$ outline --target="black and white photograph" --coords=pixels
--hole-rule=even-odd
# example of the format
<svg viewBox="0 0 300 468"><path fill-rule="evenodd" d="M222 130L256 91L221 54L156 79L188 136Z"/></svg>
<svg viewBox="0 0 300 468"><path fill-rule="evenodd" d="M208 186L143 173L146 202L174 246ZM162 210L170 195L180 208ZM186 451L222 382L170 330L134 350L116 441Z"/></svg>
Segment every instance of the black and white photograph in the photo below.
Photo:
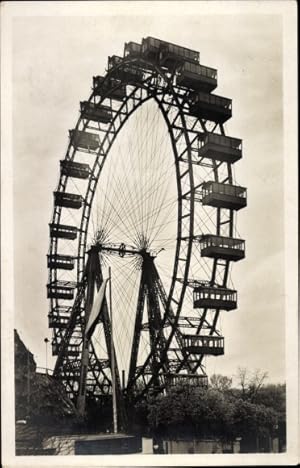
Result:
<svg viewBox="0 0 300 468"><path fill-rule="evenodd" d="M1 11L1 339L2 346L1 387L3 466L159 466L294 465L298 464L298 324L297 311L298 259L297 218L297 96L296 3L292 1L198 1L2 2Z"/></svg>

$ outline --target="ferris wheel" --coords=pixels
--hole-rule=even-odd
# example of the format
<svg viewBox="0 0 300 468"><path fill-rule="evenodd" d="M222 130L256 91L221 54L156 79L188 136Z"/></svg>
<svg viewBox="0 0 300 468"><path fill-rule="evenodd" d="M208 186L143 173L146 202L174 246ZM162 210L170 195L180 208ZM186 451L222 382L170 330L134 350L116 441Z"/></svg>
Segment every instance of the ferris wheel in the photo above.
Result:
<svg viewBox="0 0 300 468"><path fill-rule="evenodd" d="M236 226L236 212L246 206L246 188L238 185L234 177L233 165L242 157L242 140L225 135L224 123L232 116L231 100L211 93L217 86L217 70L200 64L199 52L147 36L140 44L130 42L125 44L123 57L109 56L106 74L93 78L92 93L87 100L80 102L80 114L75 128L69 131L69 140L65 158L60 161L60 177L54 196L54 208L50 228L50 243L48 255L49 279L46 292L50 301L49 326L53 330L52 353L57 356L54 374L63 382L70 397L76 402L88 397L104 398L112 393L112 357L116 364L117 395L137 400L150 392L162 392L175 385L207 386L206 358L224 354L224 339L221 328L222 314L237 307L237 293L231 282L231 264L245 257L245 241L239 237ZM114 345L110 346L112 329L107 297L104 295L91 331L87 334L87 324L109 270L112 272L111 281Z"/></svg>

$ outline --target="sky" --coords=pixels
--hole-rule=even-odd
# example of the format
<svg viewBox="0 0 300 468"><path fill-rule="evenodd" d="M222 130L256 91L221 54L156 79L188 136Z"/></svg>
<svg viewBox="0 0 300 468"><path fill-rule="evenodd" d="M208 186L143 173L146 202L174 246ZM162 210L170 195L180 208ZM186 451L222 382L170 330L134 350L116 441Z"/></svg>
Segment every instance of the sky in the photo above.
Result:
<svg viewBox="0 0 300 468"><path fill-rule="evenodd" d="M233 118L225 124L228 135L243 138L243 158L235 166L236 180L248 189L248 207L238 213L238 229L242 238L246 240L246 260L233 266L233 280L239 295L238 309L223 316L222 327L226 341L225 356L207 360L207 372L235 375L238 367L246 367L251 370L260 369L268 373L270 382L283 382L285 378L284 238L283 153L282 23L279 15L245 14L233 15L222 12L213 15L205 14L199 1L184 13L178 7L171 11L160 8L160 2L150 10L140 7L130 13L115 8L107 9L98 4L95 14L88 16L21 16L14 18L12 36L13 167L15 328L34 355L38 366L45 367L45 337L52 337L47 325L48 303L46 296L47 271L46 258L49 242L49 224L52 214L53 194L59 178L59 160L63 159L68 140L68 129L73 128L78 118L79 101L89 97L93 76L104 74L108 55L122 55L124 43L130 41L141 42L142 37L153 36L200 51L201 63L218 69L218 87L214 93L233 99ZM55 361L50 359L48 363L53 366Z"/></svg>

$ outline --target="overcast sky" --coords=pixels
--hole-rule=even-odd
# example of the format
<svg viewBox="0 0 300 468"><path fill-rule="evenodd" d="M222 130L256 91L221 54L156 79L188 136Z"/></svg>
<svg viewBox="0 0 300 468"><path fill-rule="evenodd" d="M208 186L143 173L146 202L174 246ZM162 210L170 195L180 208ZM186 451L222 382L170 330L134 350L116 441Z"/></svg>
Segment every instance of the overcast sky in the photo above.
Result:
<svg viewBox="0 0 300 468"><path fill-rule="evenodd" d="M233 280L239 295L239 308L223 316L223 325L226 347L224 357L212 358L208 361L208 375L216 372L228 375L234 375L239 366L268 371L269 381L280 382L285 380L285 349L283 193L282 34L281 17L274 15L244 15L204 14L200 2L194 2L193 10L184 15L177 9L168 8L168 13L153 1L151 11L141 7L136 15L111 15L98 4L98 15L83 17L66 16L24 17L15 18L13 25L13 133L14 203L15 325L25 343L33 353L39 366L45 366L45 337L52 337L47 327L48 302L46 298L47 269L46 258L49 242L49 223L52 212L53 195L59 176L59 160L63 159L68 139L68 130L77 122L79 101L89 97L93 76L104 73L108 55L122 55L124 43L130 41L140 42L143 37L152 36L200 51L201 63L218 69L218 87L216 93L233 99L233 117L226 125L227 134L243 139L243 159L236 164L236 181L248 188L248 208L238 213L238 228L242 238L246 239L246 260L233 266Z"/></svg>

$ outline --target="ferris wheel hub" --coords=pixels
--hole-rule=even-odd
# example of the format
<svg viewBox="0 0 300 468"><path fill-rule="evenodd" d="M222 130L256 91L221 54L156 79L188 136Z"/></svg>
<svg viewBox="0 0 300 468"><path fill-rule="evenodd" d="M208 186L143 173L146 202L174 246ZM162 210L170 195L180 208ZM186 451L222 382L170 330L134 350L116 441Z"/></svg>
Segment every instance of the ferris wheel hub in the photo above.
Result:
<svg viewBox="0 0 300 468"><path fill-rule="evenodd" d="M153 259L164 249L162 248L157 252L148 248L144 247L140 248L123 243L117 244L119 243L102 243L98 242L91 247L91 249L95 249L100 252L111 254L116 254L121 257L128 256L140 256L144 259L150 258Z"/></svg>

